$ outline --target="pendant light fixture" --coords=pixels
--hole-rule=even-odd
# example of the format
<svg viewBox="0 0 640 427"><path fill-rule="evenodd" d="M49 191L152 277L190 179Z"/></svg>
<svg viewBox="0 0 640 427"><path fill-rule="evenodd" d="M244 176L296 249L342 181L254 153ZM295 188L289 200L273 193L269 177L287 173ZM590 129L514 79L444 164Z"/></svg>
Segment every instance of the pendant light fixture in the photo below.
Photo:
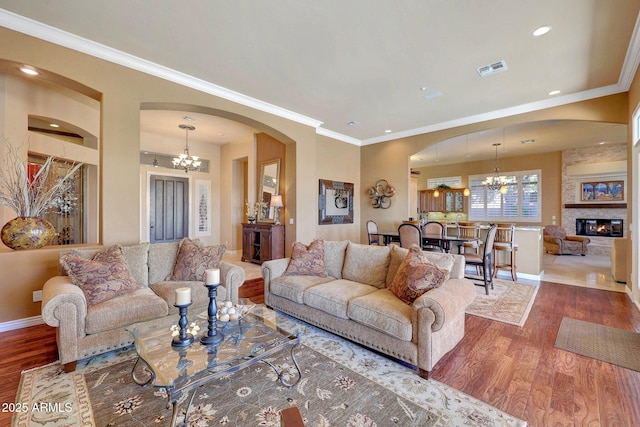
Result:
<svg viewBox="0 0 640 427"><path fill-rule="evenodd" d="M495 155L494 172L493 176L489 176L484 180L483 185L487 190L496 191L500 191L501 194L505 194L507 192L507 188L502 179L498 166L498 147L503 144L499 143L492 144L495 148Z"/></svg>
<svg viewBox="0 0 640 427"><path fill-rule="evenodd" d="M189 149L188 139L188 135L189 131L194 131L195 127L191 125L184 124L180 124L178 128L184 129L186 133L186 140L184 152L173 158L173 164L175 169L182 169L187 173L190 171L198 171L200 167L201 163L198 156L190 156Z"/></svg>

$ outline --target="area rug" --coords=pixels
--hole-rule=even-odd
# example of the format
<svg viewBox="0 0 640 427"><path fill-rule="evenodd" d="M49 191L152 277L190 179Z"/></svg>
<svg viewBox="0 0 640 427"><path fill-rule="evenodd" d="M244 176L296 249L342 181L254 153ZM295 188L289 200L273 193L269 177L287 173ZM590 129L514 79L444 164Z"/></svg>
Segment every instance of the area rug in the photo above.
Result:
<svg viewBox="0 0 640 427"><path fill-rule="evenodd" d="M633 332L570 318L563 317L554 347L595 359L603 361L636 371L640 371L640 333Z"/></svg>
<svg viewBox="0 0 640 427"><path fill-rule="evenodd" d="M308 426L526 426L524 422L480 401L436 381L421 379L414 370L338 337L292 318L286 318L280 325L290 331L302 331L302 345L297 352L303 372L303 380L290 390L276 383L268 365L261 363L199 389L195 397L189 423L193 426L279 426L278 411L293 405L299 408ZM65 374L58 363L23 373L16 401L29 410L14 415L13 426L92 426L96 425L133 426L168 425L170 410L166 409L162 391L149 387L142 388L131 383L130 370L136 354L130 347L78 362L76 373ZM31 410L42 402L49 404L51 411ZM273 361L285 367L292 362L284 356Z"/></svg>
<svg viewBox="0 0 640 427"><path fill-rule="evenodd" d="M494 289L490 289L490 294L486 295L484 287L476 286L476 297L473 303L466 309L466 313L522 327L525 324L539 288L538 285L516 282L498 279L494 279Z"/></svg>

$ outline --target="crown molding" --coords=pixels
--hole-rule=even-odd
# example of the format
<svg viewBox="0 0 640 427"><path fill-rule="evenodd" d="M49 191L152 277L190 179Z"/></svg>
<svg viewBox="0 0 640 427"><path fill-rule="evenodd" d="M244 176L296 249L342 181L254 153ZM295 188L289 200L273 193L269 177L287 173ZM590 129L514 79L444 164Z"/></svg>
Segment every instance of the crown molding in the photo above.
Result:
<svg viewBox="0 0 640 427"><path fill-rule="evenodd" d="M316 128L316 133L320 135L324 136L344 142L358 146L362 146L362 141L356 138L350 137L346 135L336 132L320 127Z"/></svg>
<svg viewBox="0 0 640 427"><path fill-rule="evenodd" d="M315 128L321 126L323 122L294 112L223 87L140 58L118 50L42 23L0 8L0 26L22 33L95 57L188 87L264 112Z"/></svg>

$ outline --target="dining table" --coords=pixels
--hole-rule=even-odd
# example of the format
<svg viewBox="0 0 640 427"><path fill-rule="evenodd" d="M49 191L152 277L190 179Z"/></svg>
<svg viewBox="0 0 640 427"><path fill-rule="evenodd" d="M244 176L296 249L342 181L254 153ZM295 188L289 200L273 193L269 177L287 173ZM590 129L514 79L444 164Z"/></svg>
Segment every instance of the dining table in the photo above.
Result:
<svg viewBox="0 0 640 427"><path fill-rule="evenodd" d="M479 239L464 237L452 236L436 234L422 234L422 242L423 246L428 245L436 245L442 248L445 252L450 253L453 246L458 246L458 253L461 253L461 247L466 242L478 241ZM394 242L400 242L398 230L392 231L379 231L378 233L382 238L385 245L388 245Z"/></svg>

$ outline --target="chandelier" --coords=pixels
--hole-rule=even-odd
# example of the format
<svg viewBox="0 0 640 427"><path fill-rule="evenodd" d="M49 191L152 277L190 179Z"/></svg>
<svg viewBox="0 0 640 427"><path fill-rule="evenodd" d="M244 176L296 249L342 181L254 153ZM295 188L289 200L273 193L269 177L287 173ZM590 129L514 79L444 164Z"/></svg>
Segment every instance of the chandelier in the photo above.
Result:
<svg viewBox="0 0 640 427"><path fill-rule="evenodd" d="M201 163L198 156L190 156L189 151L188 139L188 135L189 131L195 130L195 126L184 124L180 124L178 128L184 129L186 133L186 143L184 153L179 154L178 157L174 157L172 161L175 169L182 169L187 173L190 171L198 171L200 167Z"/></svg>
<svg viewBox="0 0 640 427"><path fill-rule="evenodd" d="M487 190L496 191L500 191L501 194L505 194L507 192L507 188L500 175L498 165L498 148L502 143L494 143L495 151L496 152L495 157L494 172L493 176L489 176L483 181L483 185Z"/></svg>

